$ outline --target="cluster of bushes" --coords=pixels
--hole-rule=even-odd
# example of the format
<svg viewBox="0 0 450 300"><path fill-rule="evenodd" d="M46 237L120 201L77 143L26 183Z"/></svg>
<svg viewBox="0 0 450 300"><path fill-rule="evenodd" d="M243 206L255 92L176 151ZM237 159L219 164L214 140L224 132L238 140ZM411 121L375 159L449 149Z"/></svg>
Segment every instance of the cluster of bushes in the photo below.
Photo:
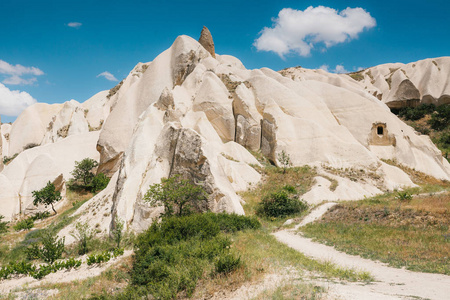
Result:
<svg viewBox="0 0 450 300"><path fill-rule="evenodd" d="M73 178L69 180L68 184L71 189L78 190L80 189L93 192L94 193L104 189L109 184L109 178L105 174L101 173L95 175L94 171L98 166L98 162L90 158L86 158L81 161L75 161L75 167L71 174Z"/></svg>
<svg viewBox="0 0 450 300"><path fill-rule="evenodd" d="M87 265L100 264L104 262L108 262L111 258L114 258L120 256L124 254L124 249L122 248L116 248L112 250L114 251L105 251L99 254L92 254L88 256L87 261Z"/></svg>
<svg viewBox="0 0 450 300"><path fill-rule="evenodd" d="M220 274L226 274L235 270L242 264L241 258L230 251L231 240L224 233L248 229L259 228L261 225L257 219L233 214L224 214L204 213L185 216L164 217L160 223L153 223L151 227L138 237L135 247L135 257L131 273L132 285L126 289L124 298L134 299L150 294L157 299L174 299L179 292L183 291L190 297L194 291L198 280L205 274L215 275Z"/></svg>
<svg viewBox="0 0 450 300"><path fill-rule="evenodd" d="M396 114L400 117L406 120L411 120L413 121L421 119L426 115L428 114L432 114L436 110L436 106L433 104L421 104L421 105L414 107L406 107L398 109L393 109L392 112Z"/></svg>
<svg viewBox="0 0 450 300"><path fill-rule="evenodd" d="M36 266L29 262L25 261L15 262L11 262L7 265L1 268L0 269L0 279L8 279L12 275L23 275L30 276L36 279L41 279L47 275L56 272L60 270L65 269L69 270L81 266L82 262L81 260L75 260L73 257L64 261L56 262L52 264L42 265Z"/></svg>
<svg viewBox="0 0 450 300"><path fill-rule="evenodd" d="M396 114L403 119L408 120L415 121L421 119L427 115L431 115L431 118L428 122L432 129L440 131L446 129L450 124L450 105L447 104L438 106L437 107L433 104L422 104L415 107L406 107L398 109L392 109L392 112Z"/></svg>
<svg viewBox="0 0 450 300"><path fill-rule="evenodd" d="M263 197L262 201L258 205L256 211L257 215L270 218L281 218L290 216L305 211L308 207L306 203L298 199L298 196L294 187L289 185L285 185L280 191L273 192Z"/></svg>
<svg viewBox="0 0 450 300"><path fill-rule="evenodd" d="M14 230L17 231L24 230L28 230L34 227L34 222L38 220L42 220L48 218L50 215L51 214L47 211L43 211L45 212L39 212L27 218L17 222L13 227ZM1 217L0 219L1 221Z"/></svg>

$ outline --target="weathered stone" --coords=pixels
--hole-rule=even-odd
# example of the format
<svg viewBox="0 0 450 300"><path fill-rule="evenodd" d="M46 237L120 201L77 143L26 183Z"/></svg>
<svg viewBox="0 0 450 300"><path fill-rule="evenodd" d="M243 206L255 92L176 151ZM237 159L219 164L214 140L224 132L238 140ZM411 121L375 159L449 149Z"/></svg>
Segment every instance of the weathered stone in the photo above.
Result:
<svg viewBox="0 0 450 300"><path fill-rule="evenodd" d="M204 26L201 32L200 39L199 37L199 42L215 59L215 48L212 36L209 30L206 26Z"/></svg>

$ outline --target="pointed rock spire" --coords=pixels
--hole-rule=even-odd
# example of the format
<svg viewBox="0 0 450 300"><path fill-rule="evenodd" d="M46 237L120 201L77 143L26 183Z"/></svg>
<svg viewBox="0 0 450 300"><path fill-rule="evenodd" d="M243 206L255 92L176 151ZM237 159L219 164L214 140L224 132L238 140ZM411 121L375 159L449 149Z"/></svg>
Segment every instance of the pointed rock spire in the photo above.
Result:
<svg viewBox="0 0 450 300"><path fill-rule="evenodd" d="M215 59L215 49L213 39L211 34L209 30L206 26L204 26L201 32L200 39L199 37L199 42Z"/></svg>

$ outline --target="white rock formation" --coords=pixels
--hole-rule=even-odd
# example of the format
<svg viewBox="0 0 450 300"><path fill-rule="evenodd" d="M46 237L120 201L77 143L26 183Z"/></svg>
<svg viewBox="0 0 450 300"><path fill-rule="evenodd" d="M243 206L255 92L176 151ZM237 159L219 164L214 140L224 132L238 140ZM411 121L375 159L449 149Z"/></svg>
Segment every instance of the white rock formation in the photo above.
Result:
<svg viewBox="0 0 450 300"><path fill-rule="evenodd" d="M7 147L9 155L23 152L0 173L0 205L10 218L29 204L29 198L24 199L39 185L61 174L68 180L74 161L89 157L100 160L99 172L104 172L112 178L107 188L90 200L78 210L81 219L106 232L113 226L116 217L125 221L127 227L139 231L145 229L162 210L141 200L150 185L160 182L161 178L180 174L203 186L209 195L208 202L202 203L202 208L243 214L242 200L236 193L250 187L261 179L261 175L251 166L260 164L247 150L259 150L275 164L279 153L284 150L291 158L294 165L325 166L329 168L355 168L378 174L385 179L377 182L358 183L338 176L328 175L340 183L334 193L327 186L328 179L321 177L313 190L305 196L311 202L322 200L354 199L413 184L406 174L398 168L384 164L380 159L394 159L403 164L442 179L450 179L450 166L428 137L418 135L389 111L388 106L363 89L360 83L347 76L331 74L318 70L291 69L278 73L266 68L248 71L237 58L225 55L212 55L199 43L188 36L179 36L170 48L148 63L139 63L121 83L109 91L100 92L81 105L74 100L58 105L34 105L26 110L11 127ZM22 152L30 142L42 145ZM2 142L6 140L5 132L10 130L2 127ZM71 232L69 226L61 234ZM24 130L33 126L36 130ZM98 133L88 131L101 129Z"/></svg>
<svg viewBox="0 0 450 300"><path fill-rule="evenodd" d="M407 106L414 106L420 103L431 103L437 105L450 104L450 87L449 83L450 75L450 57L439 57L426 59L408 64L396 63L383 64L350 74L330 74L321 70L310 70L297 67L286 69L279 72L295 80L313 80L322 81L354 91L355 88L361 92L370 94L385 103L391 108L399 108Z"/></svg>

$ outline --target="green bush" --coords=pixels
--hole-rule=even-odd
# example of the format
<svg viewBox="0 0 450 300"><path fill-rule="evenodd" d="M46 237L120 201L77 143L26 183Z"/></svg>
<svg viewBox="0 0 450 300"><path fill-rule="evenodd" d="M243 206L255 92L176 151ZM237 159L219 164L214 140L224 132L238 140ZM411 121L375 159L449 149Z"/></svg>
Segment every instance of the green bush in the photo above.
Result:
<svg viewBox="0 0 450 300"><path fill-rule="evenodd" d="M42 246L40 253L42 259L47 262L51 264L56 260L59 259L64 251L64 242L65 238L64 237L61 239L57 239L57 235L53 233L50 231L45 231L42 235L42 240L41 238Z"/></svg>
<svg viewBox="0 0 450 300"><path fill-rule="evenodd" d="M433 104L421 104L421 105L414 107L405 107L393 112L398 114L400 118L401 117L406 120L414 120L412 121L418 120L422 118L427 114L431 114L436 110L436 106Z"/></svg>
<svg viewBox="0 0 450 300"><path fill-rule="evenodd" d="M227 274L232 272L235 270L242 264L240 256L238 257L237 257L231 253L220 256L219 258L216 262L215 265L215 269L216 273L222 273Z"/></svg>
<svg viewBox="0 0 450 300"><path fill-rule="evenodd" d="M257 228L262 225L255 219L242 216L223 214L203 213L205 214L193 214L188 216L163 218L160 223L153 223L149 229L138 236L135 248L135 257L131 274L132 284L121 298L126 299L138 298L150 294L157 299L173 299L180 291L185 291L188 297L194 292L197 282L208 269L212 271L219 271L223 273L230 272L240 265L240 260L228 255L231 242L224 234L224 232L232 232L244 229Z"/></svg>
<svg viewBox="0 0 450 300"><path fill-rule="evenodd" d="M435 130L442 130L450 126L450 104L446 104L437 107L435 112L431 115L431 119L428 122L431 127Z"/></svg>
<svg viewBox="0 0 450 300"><path fill-rule="evenodd" d="M408 201L412 199L412 194L407 191L401 191L397 192L396 198L401 201Z"/></svg>
<svg viewBox="0 0 450 300"><path fill-rule="evenodd" d="M299 213L307 209L307 204L295 198L295 195L291 197L288 194L285 190L282 190L277 192L272 193L264 197L257 207L256 211L258 215L267 217L272 218L285 217Z"/></svg>
<svg viewBox="0 0 450 300"><path fill-rule="evenodd" d="M17 231L24 230L28 230L34 227L34 221L30 218L26 218L28 219L24 219L16 223L13 227L14 230Z"/></svg>
<svg viewBox="0 0 450 300"><path fill-rule="evenodd" d="M98 166L98 162L93 159L89 158L86 158L81 161L76 161L74 170L71 173L75 182L80 184L86 187L90 186L94 177L93 169L97 167Z"/></svg>
<svg viewBox="0 0 450 300"><path fill-rule="evenodd" d="M8 231L8 223L10 222L2 221L4 218L4 216L2 215L0 215L0 234L2 234Z"/></svg>
<svg viewBox="0 0 450 300"><path fill-rule="evenodd" d="M105 189L108 184L110 180L105 174L101 173L98 174L92 178L92 180L90 184L90 188L93 193Z"/></svg>
<svg viewBox="0 0 450 300"><path fill-rule="evenodd" d="M41 258L41 251L39 243L35 243L37 242L30 244L31 245L27 248L26 249L26 255L28 260L35 260Z"/></svg>
<svg viewBox="0 0 450 300"><path fill-rule="evenodd" d="M108 262L111 258L111 255L109 251L106 251L102 253L96 255L96 254L89 255L87 259L87 265L98 264L100 264L104 262Z"/></svg>
<svg viewBox="0 0 450 300"><path fill-rule="evenodd" d="M34 221L46 219L47 218L51 216L50 212L46 211L42 211L44 212L38 212L29 218L32 219Z"/></svg>

